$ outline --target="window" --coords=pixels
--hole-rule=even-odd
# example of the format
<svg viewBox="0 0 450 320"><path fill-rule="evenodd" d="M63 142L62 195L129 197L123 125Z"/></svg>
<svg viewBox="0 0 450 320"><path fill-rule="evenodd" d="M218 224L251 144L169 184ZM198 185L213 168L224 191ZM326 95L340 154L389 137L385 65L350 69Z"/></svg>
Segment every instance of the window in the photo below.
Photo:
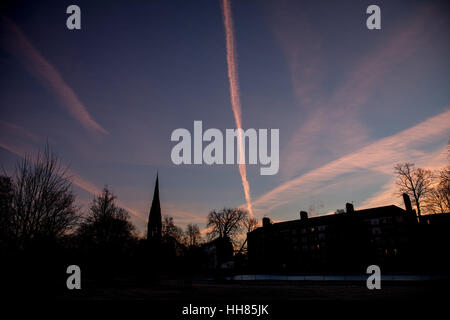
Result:
<svg viewBox="0 0 450 320"><path fill-rule="evenodd" d="M382 223L385 224L391 224L392 222L392 217L386 217L382 219Z"/></svg>

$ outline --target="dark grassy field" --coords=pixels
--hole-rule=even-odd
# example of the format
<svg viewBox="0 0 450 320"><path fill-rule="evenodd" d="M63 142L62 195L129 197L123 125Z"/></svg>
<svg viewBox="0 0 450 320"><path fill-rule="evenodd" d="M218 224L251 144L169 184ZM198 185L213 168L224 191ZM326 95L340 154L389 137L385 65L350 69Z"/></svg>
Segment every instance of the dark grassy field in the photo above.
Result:
<svg viewBox="0 0 450 320"><path fill-rule="evenodd" d="M125 281L115 281L113 285L100 285L93 283L87 283L85 288L79 291L68 291L60 297L66 299L111 300L109 299L130 300L176 301L183 301L195 303L200 303L205 301L214 302L241 301L279 302L288 301L312 301L317 300L326 301L385 301L442 299L446 298L447 282L431 281L412 282L408 281L388 281L382 282L380 290L371 290L367 289L365 282L355 281L297 281L235 281L221 282L196 280L192 281L170 280L165 279L155 284L139 285Z"/></svg>

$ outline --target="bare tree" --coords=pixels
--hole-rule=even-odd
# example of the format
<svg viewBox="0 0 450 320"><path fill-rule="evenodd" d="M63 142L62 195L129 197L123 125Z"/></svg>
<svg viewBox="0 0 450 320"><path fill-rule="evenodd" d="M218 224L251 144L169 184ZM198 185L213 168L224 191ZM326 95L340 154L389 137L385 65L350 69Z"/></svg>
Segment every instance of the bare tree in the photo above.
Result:
<svg viewBox="0 0 450 320"><path fill-rule="evenodd" d="M414 200L418 215L419 217L421 214L421 202L429 193L431 189L433 179L433 175L431 171L426 169L419 168L415 168L414 163L400 163L395 166L395 172L397 176L396 182L399 188L399 193L406 193L411 196Z"/></svg>
<svg viewBox="0 0 450 320"><path fill-rule="evenodd" d="M432 213L444 213L450 211L450 207L448 189L444 188L440 185L435 186L437 187L432 188L426 197L424 207L427 212Z"/></svg>
<svg viewBox="0 0 450 320"><path fill-rule="evenodd" d="M224 238L229 237L232 241L235 236L243 231L244 223L248 216L248 211L238 208L225 208L219 211L214 210L209 213L207 219L207 227L211 228L211 231L207 234L210 239L220 238Z"/></svg>
<svg viewBox="0 0 450 320"><path fill-rule="evenodd" d="M183 243L184 234L182 229L178 227L174 224L174 218L170 216L164 215L162 221L162 238L165 239L171 238L175 240L179 243Z"/></svg>
<svg viewBox="0 0 450 320"><path fill-rule="evenodd" d="M257 218L248 216L243 222L244 227L246 231L247 232L251 232L256 229L259 223L258 219Z"/></svg>
<svg viewBox="0 0 450 320"><path fill-rule="evenodd" d="M109 247L117 245L121 245L126 241L134 238L134 227L129 220L130 216L126 210L117 206L115 202L116 196L110 192L106 186L100 195L96 196L91 204L89 212L78 230L78 234L80 238L88 241L92 244L104 247Z"/></svg>
<svg viewBox="0 0 450 320"><path fill-rule="evenodd" d="M447 166L437 171L435 175L436 179L433 187L428 194L425 200L425 205L428 211L435 213L444 213L450 211L450 165ZM450 159L450 142L449 144L449 161Z"/></svg>
<svg viewBox="0 0 450 320"><path fill-rule="evenodd" d="M448 213L450 210L450 165L447 165L445 168L440 171L439 178L440 180L438 186L438 192L440 192L442 201L443 202L443 206Z"/></svg>
<svg viewBox="0 0 450 320"><path fill-rule="evenodd" d="M197 246L201 241L201 234L198 225L194 224L188 224L186 232L187 240L189 246Z"/></svg>
<svg viewBox="0 0 450 320"><path fill-rule="evenodd" d="M43 153L39 152L34 160L27 157L17 163L15 171L12 178L13 186L11 225L11 230L19 246L24 246L30 241L37 239L55 239L60 237L75 227L79 218L74 204L75 198L71 188L71 183L67 174L67 167L63 166L57 156L51 152L48 145Z"/></svg>
<svg viewBox="0 0 450 320"><path fill-rule="evenodd" d="M257 218L248 216L243 222L243 225L247 233L251 232L256 229L259 223L259 222ZM239 254L243 251L246 246L248 238L246 236L244 240L238 253Z"/></svg>
<svg viewBox="0 0 450 320"><path fill-rule="evenodd" d="M0 177L0 245L3 245L7 243L11 240L11 223L13 212L12 208L13 194L13 182L11 178L5 175Z"/></svg>

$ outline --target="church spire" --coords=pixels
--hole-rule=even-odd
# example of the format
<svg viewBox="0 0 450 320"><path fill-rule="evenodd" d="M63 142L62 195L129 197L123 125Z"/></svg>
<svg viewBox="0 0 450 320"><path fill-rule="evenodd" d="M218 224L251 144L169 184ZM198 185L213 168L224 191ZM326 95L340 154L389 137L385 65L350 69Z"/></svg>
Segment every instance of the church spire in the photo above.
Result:
<svg viewBox="0 0 450 320"><path fill-rule="evenodd" d="M161 212L159 196L159 192L158 173L157 174L156 181L152 203L149 215L148 223L148 227L147 240L155 240L159 241L161 238L161 231L162 227L161 216Z"/></svg>

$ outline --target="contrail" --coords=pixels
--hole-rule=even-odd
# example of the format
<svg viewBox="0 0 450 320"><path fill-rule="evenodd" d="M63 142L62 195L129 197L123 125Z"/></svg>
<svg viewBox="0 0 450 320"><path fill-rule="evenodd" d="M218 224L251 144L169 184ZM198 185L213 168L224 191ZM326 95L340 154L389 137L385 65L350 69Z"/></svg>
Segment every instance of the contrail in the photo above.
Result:
<svg viewBox="0 0 450 320"><path fill-rule="evenodd" d="M71 116L87 129L93 132L104 134L108 134L108 131L104 129L101 125L94 120L71 87L67 84L57 69L47 60L46 60L22 32L16 24L6 17L0 17L0 26L5 29L5 39L3 39L5 47L10 54L18 59L31 74L59 100L61 104Z"/></svg>
<svg viewBox="0 0 450 320"><path fill-rule="evenodd" d="M66 173L72 183L81 189L82 189L94 196L97 196L102 193L102 189L98 187L89 181L85 179L68 168ZM20 150L17 148L12 146L5 142L0 139L0 147L24 159L25 159L28 152L24 150ZM147 218L145 217L137 211L127 206L120 201L116 200L118 205L126 210L134 216L142 221L147 221ZM32 159L29 160L33 161Z"/></svg>
<svg viewBox="0 0 450 320"><path fill-rule="evenodd" d="M358 170L369 170L383 174L391 174L394 165L407 159L419 159L423 154L419 149L426 145L430 145L435 142L448 136L450 129L448 125L450 122L450 106L445 111L409 128L390 136L379 139L357 150L330 162L323 166L305 173L282 184L261 196L253 202L258 212L268 212L287 203L291 203L294 199L298 199L299 190L305 193L311 192L312 188L320 189L325 185L329 185L331 181L346 174L354 172Z"/></svg>
<svg viewBox="0 0 450 320"><path fill-rule="evenodd" d="M233 24L229 0L222 0L223 20L225 29L227 57L228 75L230 87L231 103L237 129L238 129L242 129L241 107L237 69L237 64ZM239 170L241 178L248 210L251 217L253 217L253 213L250 192L250 187L247 178L245 161L245 157L242 138L242 131L238 130L238 144L240 153Z"/></svg>

